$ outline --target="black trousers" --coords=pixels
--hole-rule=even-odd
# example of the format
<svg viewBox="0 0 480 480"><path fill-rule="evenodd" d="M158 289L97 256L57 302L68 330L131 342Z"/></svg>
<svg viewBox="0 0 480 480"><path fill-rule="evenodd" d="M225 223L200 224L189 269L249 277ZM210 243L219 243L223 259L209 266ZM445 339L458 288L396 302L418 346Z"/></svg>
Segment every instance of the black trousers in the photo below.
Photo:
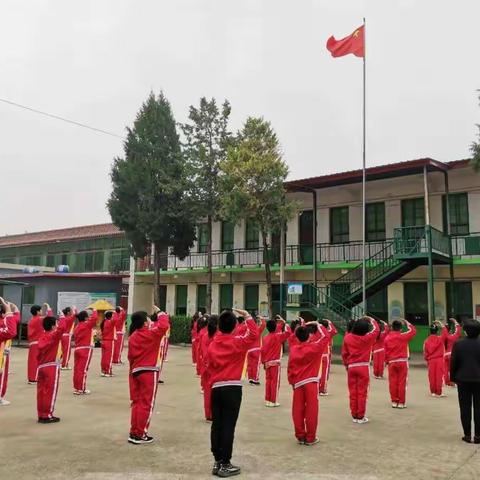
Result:
<svg viewBox="0 0 480 480"><path fill-rule="evenodd" d="M213 388L211 397L212 413L211 438L211 450L216 462L226 463L230 462L232 455L234 436L236 424L238 418L242 397L242 386L225 386L221 387Z"/></svg>
<svg viewBox="0 0 480 480"><path fill-rule="evenodd" d="M471 437L472 407L473 403L474 423L474 434L476 437L480 437L480 382L461 382L457 384L461 421L465 436Z"/></svg>

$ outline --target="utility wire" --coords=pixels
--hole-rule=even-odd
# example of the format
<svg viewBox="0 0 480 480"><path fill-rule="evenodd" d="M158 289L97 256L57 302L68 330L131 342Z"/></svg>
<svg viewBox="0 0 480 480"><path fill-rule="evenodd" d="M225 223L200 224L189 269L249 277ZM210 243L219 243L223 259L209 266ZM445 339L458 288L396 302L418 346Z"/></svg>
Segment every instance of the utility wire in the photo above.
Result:
<svg viewBox="0 0 480 480"><path fill-rule="evenodd" d="M114 137L124 140L124 137L108 131L87 125L87 124L82 123L59 116L30 107L11 101L6 99L0 98L0 102L18 107L32 112L52 118L58 120L78 126Z"/></svg>

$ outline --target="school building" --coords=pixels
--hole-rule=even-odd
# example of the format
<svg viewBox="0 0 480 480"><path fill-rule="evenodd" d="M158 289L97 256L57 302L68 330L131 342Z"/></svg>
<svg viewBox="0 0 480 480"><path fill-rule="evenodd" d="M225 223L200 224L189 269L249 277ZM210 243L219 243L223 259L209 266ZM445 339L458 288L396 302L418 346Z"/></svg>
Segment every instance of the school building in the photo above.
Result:
<svg viewBox="0 0 480 480"><path fill-rule="evenodd" d="M366 287L368 312L381 319L404 317L418 325L427 325L433 318L444 319L453 313L457 318L480 317L480 174L475 173L467 159L444 163L428 158L369 168L366 173ZM284 230L273 237L270 254L275 285L273 289L274 310L288 315L327 316L343 327L348 318L360 315L359 306L362 301L362 170L357 170L286 182L289 197L298 201L298 210ZM255 223L242 221L235 225L224 222L215 223L213 229L213 266L212 311L217 312L232 306L265 313L267 299L261 239ZM199 218L198 227L198 240L187 258L182 261L169 254L162 255L161 289L162 307L177 315L190 315L205 308L207 273L207 228ZM131 309L150 310L153 299L152 278L152 258L145 258L132 264L130 287Z"/></svg>

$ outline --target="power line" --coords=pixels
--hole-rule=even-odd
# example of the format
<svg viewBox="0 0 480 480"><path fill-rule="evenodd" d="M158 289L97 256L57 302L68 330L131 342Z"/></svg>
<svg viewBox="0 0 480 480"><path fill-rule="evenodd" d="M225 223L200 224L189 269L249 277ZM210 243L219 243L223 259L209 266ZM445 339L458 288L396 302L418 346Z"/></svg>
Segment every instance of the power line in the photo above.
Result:
<svg viewBox="0 0 480 480"><path fill-rule="evenodd" d="M90 126L86 124L69 119L53 114L20 104L15 102L0 98L0 102L1 102L21 108L35 113L68 123L101 133L124 140L124 137L108 131L94 127Z"/></svg>

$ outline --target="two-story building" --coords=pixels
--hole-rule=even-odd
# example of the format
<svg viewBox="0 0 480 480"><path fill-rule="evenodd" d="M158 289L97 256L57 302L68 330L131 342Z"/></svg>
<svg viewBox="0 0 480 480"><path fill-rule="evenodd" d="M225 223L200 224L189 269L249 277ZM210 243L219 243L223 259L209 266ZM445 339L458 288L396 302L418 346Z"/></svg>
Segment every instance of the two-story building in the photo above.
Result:
<svg viewBox="0 0 480 480"><path fill-rule="evenodd" d="M366 174L366 271L367 311L383 319L404 317L419 325L428 324L429 317L445 319L452 310L458 318L480 317L480 177L465 160L443 163L428 158L368 168ZM323 307L324 315L345 316L345 312L355 312L362 299L362 171L358 170L286 182L289 196L298 202L298 210L283 232L271 240L274 278L273 296L275 312L307 313ZM253 311L266 311L266 288L260 234L252 222L242 221L235 225L220 221L213 225L213 259L212 312L233 306ZM162 255L161 290L162 306L175 315L191 314L206 307L207 264L206 247L208 242L206 226L199 220L198 239L189 257L181 261L171 255ZM133 309L150 309L153 296L151 258L136 262L136 271L132 273L130 291ZM299 298L288 294L288 284L302 284L303 290Z"/></svg>

